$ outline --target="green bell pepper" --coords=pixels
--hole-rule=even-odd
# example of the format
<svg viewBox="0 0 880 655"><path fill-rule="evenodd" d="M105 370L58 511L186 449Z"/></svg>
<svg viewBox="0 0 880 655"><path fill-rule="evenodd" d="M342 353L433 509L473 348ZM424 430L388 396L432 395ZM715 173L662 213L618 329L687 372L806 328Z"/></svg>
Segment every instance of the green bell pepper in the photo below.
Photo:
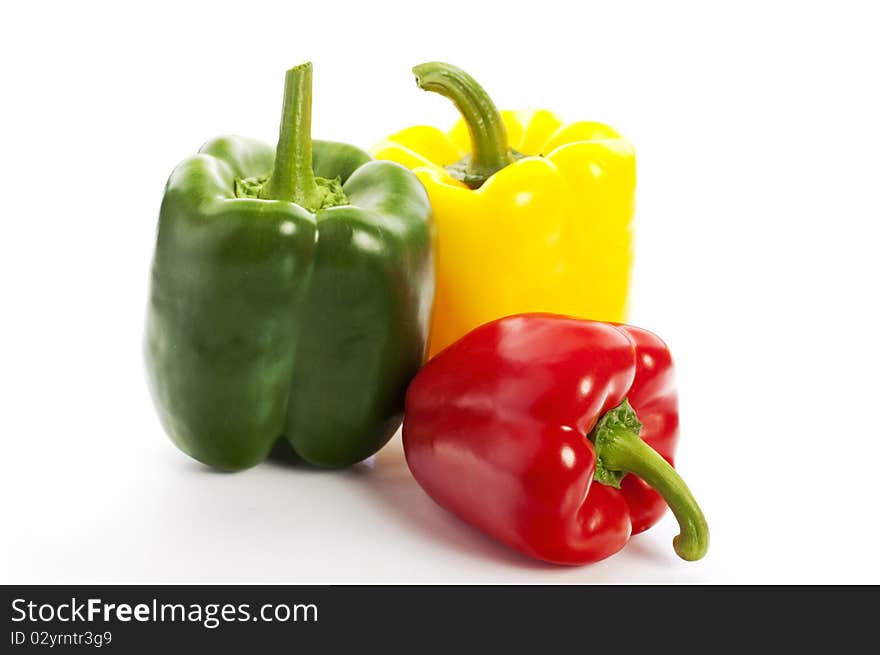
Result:
<svg viewBox="0 0 880 655"><path fill-rule="evenodd" d="M368 154L351 145L311 140L311 63L287 71L282 122L276 150L254 140L231 136L214 138L172 172L161 204L147 319L145 353L149 382L161 422L176 445L195 459L223 470L241 470L263 461L282 434L302 459L323 467L345 467L366 458L383 446L401 424L406 385L423 362L434 287L430 207L425 190L413 174L392 162L372 161Z"/></svg>

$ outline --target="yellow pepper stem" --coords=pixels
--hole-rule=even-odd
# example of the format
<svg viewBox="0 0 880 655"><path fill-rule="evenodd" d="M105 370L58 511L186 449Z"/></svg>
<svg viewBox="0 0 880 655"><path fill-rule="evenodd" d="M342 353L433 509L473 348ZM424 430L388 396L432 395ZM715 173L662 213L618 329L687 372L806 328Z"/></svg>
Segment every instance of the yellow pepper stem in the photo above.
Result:
<svg viewBox="0 0 880 655"><path fill-rule="evenodd" d="M492 175L517 159L516 154L510 149L506 129L499 111L485 90L465 71L444 62L428 62L413 67L418 86L424 90L435 92L451 100L462 115L468 127L473 152L461 162L448 167L450 173L473 189L478 188Z"/></svg>

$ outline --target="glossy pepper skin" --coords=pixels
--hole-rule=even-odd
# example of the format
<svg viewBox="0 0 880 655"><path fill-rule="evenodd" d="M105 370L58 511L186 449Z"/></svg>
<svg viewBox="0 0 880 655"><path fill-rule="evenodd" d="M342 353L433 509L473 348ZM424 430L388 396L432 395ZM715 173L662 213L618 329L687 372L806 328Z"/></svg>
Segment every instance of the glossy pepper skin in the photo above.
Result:
<svg viewBox="0 0 880 655"><path fill-rule="evenodd" d="M559 564L583 564L600 560L622 549L631 535L646 530L661 518L668 502L682 528L673 545L682 559L695 560L703 556L709 543L706 521L688 489L671 465L678 438L677 398L671 355L658 336L639 328L547 314L525 314L508 317L480 326L431 360L414 379L407 393L403 437L407 463L418 482L437 503L486 533L531 557Z"/></svg>
<svg viewBox="0 0 880 655"><path fill-rule="evenodd" d="M594 122L563 123L548 110L498 112L488 95L467 73L447 64L433 62L413 68L419 86L451 98L464 116L448 134L434 127L415 126L396 133L373 148L376 158L396 161L413 170L428 190L437 227L437 292L429 346L431 356L478 325L514 313L542 311L616 322L625 321L630 273L633 257L633 220L636 171L633 147L609 126Z"/></svg>
<svg viewBox="0 0 880 655"><path fill-rule="evenodd" d="M381 448L401 424L405 388L424 359L433 289L430 210L424 188L410 172L394 163L374 161L355 146L310 140L311 65L288 70L283 118L277 151L254 140L223 136L205 143L198 154L179 164L168 181L160 212L146 333L146 361L149 380L161 421L177 447L210 466L228 470L244 469L262 461L282 434L300 457L318 466L339 467L358 462Z"/></svg>

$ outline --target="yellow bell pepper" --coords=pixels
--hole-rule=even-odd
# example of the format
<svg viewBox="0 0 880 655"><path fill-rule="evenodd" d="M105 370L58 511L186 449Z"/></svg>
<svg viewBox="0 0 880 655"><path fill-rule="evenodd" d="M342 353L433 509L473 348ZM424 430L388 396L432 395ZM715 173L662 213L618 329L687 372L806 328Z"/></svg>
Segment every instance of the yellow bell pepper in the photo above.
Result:
<svg viewBox="0 0 880 655"><path fill-rule="evenodd" d="M409 127L374 147L374 157L397 162L414 171L427 190L433 208L436 227L436 292L429 348L431 356L480 324L518 312L548 312L607 321L624 322L633 252L632 218L634 209L635 163L633 147L609 126L594 122L563 123L548 110L499 112L485 91L463 70L434 61L413 68L419 87L451 98L463 116L448 134L429 126Z"/></svg>

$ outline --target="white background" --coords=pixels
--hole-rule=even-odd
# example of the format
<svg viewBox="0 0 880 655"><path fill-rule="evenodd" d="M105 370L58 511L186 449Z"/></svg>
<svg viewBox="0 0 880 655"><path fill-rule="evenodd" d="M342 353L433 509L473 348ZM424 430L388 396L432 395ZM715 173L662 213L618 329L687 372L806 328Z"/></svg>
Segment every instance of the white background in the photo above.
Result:
<svg viewBox="0 0 880 655"><path fill-rule="evenodd" d="M877 21L868 2L653 3L513 2L371 2L202 3L13 3L4 9L0 33L2 83L0 158L2 442L4 582L506 582L514 583L668 582L880 582L878 526L878 266L880 147ZM157 423L143 379L141 340L156 216L165 180L174 165L214 134L239 133L275 142L285 68L308 58L315 63L314 135L366 146L413 122L449 126L456 115L448 101L416 89L409 68L425 60L445 59L468 69L504 108L550 107L566 118L608 121L632 139L639 155L638 237L631 320L666 337L678 361L683 433L677 464L702 504L713 531L710 554L697 564L677 560L669 543L677 529L671 516L609 560L583 568L560 568L532 562L482 536L436 507L409 476L397 438L371 462L342 473L309 472L269 463L235 475L214 473L175 450Z"/></svg>

